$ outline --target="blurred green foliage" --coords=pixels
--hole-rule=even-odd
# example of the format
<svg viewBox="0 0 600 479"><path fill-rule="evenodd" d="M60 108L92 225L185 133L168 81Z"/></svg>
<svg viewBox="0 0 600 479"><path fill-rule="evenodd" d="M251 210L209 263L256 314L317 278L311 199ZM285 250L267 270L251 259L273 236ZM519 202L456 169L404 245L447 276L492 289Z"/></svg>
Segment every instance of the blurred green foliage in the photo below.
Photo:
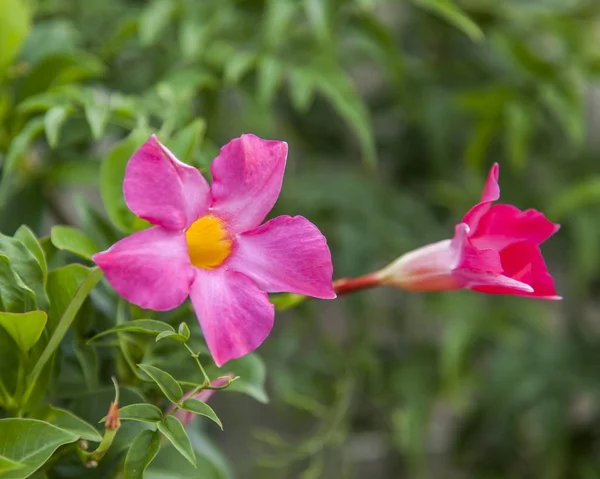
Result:
<svg viewBox="0 0 600 479"><path fill-rule="evenodd" d="M274 333L258 352L265 358L269 405L236 394L218 393L211 403L225 424L223 434L206 420L191 429L191 444L199 457L196 471L174 450L163 448L145 477L351 478L355 477L600 478L600 312L596 297L600 278L600 171L597 165L600 56L600 3L594 0L123 0L0 0L0 231L10 236L24 223L38 233L50 268L47 290L81 282L89 270L67 264L105 247L124 235L143 227L125 207L120 188L127 158L152 131L181 159L206 172L220 145L244 132L289 141L290 155L282 196L274 213L304 214L324 231L332 250L337 276L359 275L379 268L411 248L451 236L452 226L477 199L490 163L500 161L502 200L524 208L537 207L563 227L543 250L565 302L549 304L516 298L484 296L469 292L422 295L378 290L330 302L308 302L279 315ZM116 341L120 349L84 346L87 339L115 325L120 310L114 293L103 284L83 306L62 349L59 376L49 395L87 421L99 421L112 395L109 376L116 372L124 387L122 404L138 403L145 387L131 361L169 364L170 372L184 378L190 372L172 345ZM235 387L264 403L264 365L254 356L235 373L250 380ZM113 455L85 477L111 477L119 456L140 429L123 429ZM154 316L172 324L185 319L196 337L199 332L189 308ZM49 470L48 478L81 477L81 469L66 461ZM49 229L55 223L78 226L85 234L74 238L68 229ZM12 360L3 345L12 340L1 336L0 367ZM130 307L125 314L131 319L148 318L146 313ZM208 427L220 450L206 437ZM50 310L49 321L63 313Z"/></svg>

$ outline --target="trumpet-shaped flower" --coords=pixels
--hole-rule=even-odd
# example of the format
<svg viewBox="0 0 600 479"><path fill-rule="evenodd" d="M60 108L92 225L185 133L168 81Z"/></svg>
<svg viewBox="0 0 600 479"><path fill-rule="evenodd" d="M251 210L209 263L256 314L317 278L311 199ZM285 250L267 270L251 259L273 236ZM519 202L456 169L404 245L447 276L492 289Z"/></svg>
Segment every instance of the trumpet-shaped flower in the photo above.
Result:
<svg viewBox="0 0 600 479"><path fill-rule="evenodd" d="M539 248L540 244L558 231L559 225L550 222L541 212L531 209L522 211L512 205L502 204L492 204L501 196L498 182L499 166L495 163L488 177L480 202L472 208L455 228L454 238L424 246L404 255L376 275L378 281L412 291L436 291L466 288L484 293L517 295L545 299L558 299L552 278L548 272Z"/></svg>
<svg viewBox="0 0 600 479"><path fill-rule="evenodd" d="M123 239L92 258L116 292L129 301L143 308L163 311L178 307L189 296L214 360L218 366L255 350L266 338L273 327L275 309L268 299L267 292L290 292L320 298L334 298L331 256L324 237L315 226L302 216L280 216L261 224L277 200L282 184L287 155L287 143L279 141L267 141L247 133L225 145L211 165L212 182L210 186L198 170L181 162L153 136L131 157L127 165L123 188L126 204L137 216L155 225Z"/></svg>

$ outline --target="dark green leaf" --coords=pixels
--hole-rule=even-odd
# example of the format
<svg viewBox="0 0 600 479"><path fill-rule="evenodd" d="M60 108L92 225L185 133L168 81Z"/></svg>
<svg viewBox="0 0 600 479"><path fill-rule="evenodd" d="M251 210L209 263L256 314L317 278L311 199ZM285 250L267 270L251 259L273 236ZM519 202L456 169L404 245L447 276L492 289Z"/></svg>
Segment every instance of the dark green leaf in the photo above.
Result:
<svg viewBox="0 0 600 479"><path fill-rule="evenodd" d="M180 407L184 410L191 412L195 414L200 415L207 417L213 421L223 430L223 426L221 421L216 414L213 409L204 402L194 398L189 398L184 400Z"/></svg>
<svg viewBox="0 0 600 479"><path fill-rule="evenodd" d="M269 400L265 390L266 372L266 368L262 359L257 354L248 354L242 358L233 360L227 363L227 366L222 370L215 368L209 368L208 373L210 377L217 377L225 371L239 377L240 378L233 382L223 391L236 391L244 393L263 403L267 403Z"/></svg>
<svg viewBox="0 0 600 479"><path fill-rule="evenodd" d="M138 367L151 377L171 402L177 403L183 398L183 391L175 379L168 373L160 369L150 365L142 364L138 364Z"/></svg>
<svg viewBox="0 0 600 479"><path fill-rule="evenodd" d="M36 259L42 271L44 279L44 284L46 284L47 278L47 265L44 252L38 240L32 230L24 224L15 232L14 238L22 242L33 255Z"/></svg>
<svg viewBox="0 0 600 479"><path fill-rule="evenodd" d="M181 422L176 418L172 416L167 416L162 422L158 423L158 429L189 462L194 466L196 466L196 458L189 438Z"/></svg>
<svg viewBox="0 0 600 479"><path fill-rule="evenodd" d="M48 276L47 290L51 301L51 305L49 313L49 331L53 331L79 287L80 287L87 276L91 273L91 269L79 264L72 264L49 271Z"/></svg>
<svg viewBox="0 0 600 479"><path fill-rule="evenodd" d="M15 272L8 257L4 255L0 255L0 306L4 311L18 313L26 312L36 308L35 293L23 283L19 276Z"/></svg>
<svg viewBox="0 0 600 479"><path fill-rule="evenodd" d="M143 479L145 470L156 456L160 448L160 441L161 437L158 432L150 431L146 430L141 432L134 440L127 454L124 467L124 479Z"/></svg>
<svg viewBox="0 0 600 479"><path fill-rule="evenodd" d="M426 9L427 9L443 18L467 35L472 41L481 41L484 39L484 35L480 27L450 0L412 0L414 4Z"/></svg>

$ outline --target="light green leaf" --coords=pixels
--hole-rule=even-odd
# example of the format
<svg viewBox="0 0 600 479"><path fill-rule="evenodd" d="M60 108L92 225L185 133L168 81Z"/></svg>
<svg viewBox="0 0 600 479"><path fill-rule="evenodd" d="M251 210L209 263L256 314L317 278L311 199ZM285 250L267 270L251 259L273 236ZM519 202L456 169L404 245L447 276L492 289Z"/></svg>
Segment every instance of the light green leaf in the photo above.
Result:
<svg viewBox="0 0 600 479"><path fill-rule="evenodd" d="M47 264L44 252L37 238L31 229L25 225L23 225L14 233L14 238L22 242L26 247L35 257L42 271L44 279L44 284L46 284L47 278Z"/></svg>
<svg viewBox="0 0 600 479"><path fill-rule="evenodd" d="M288 37L285 33L290 27L299 4L296 0L267 0L264 16L264 25L262 30L267 48L273 49L280 45L283 39Z"/></svg>
<svg viewBox="0 0 600 479"><path fill-rule="evenodd" d="M34 418L42 420L62 429L78 436L82 439L95 442L101 442L102 437L99 433L93 426L69 411L54 407L50 405L46 405L34 413Z"/></svg>
<svg viewBox="0 0 600 479"><path fill-rule="evenodd" d="M0 476L2 476L9 471L20 468L24 467L24 464L14 461L2 456L0 456Z"/></svg>
<svg viewBox="0 0 600 479"><path fill-rule="evenodd" d="M204 402L194 398L189 398L184 400L180 407L182 409L191 412L195 414L204 416L210 419L216 423L223 430L223 426L221 421L216 414L213 409Z"/></svg>
<svg viewBox="0 0 600 479"><path fill-rule="evenodd" d="M158 423L158 429L189 462L194 466L196 466L196 458L189 438L183 426L179 420L172 416L167 416L162 422Z"/></svg>
<svg viewBox="0 0 600 479"><path fill-rule="evenodd" d="M157 455L160 448L160 441L161 437L159 433L154 431L145 430L139 433L134 440L127 454L124 467L124 479L143 479L145 470Z"/></svg>
<svg viewBox="0 0 600 479"><path fill-rule="evenodd" d="M186 340L189 339L191 333L190 332L189 328L185 322L182 322L178 328L178 334L186 338Z"/></svg>
<svg viewBox="0 0 600 479"><path fill-rule="evenodd" d="M144 319L138 319L140 320L135 320L124 323L102 332L91 338L88 342L94 341L104 336L111 334L122 332L128 332L145 334L158 335L164 332L170 332L175 333L174 329L169 325L163 322L154 320Z"/></svg>
<svg viewBox="0 0 600 479"><path fill-rule="evenodd" d="M156 342L158 342L166 338L170 338L181 343L184 343L190 338L183 335L176 333L172 331L162 331L156 338Z"/></svg>
<svg viewBox="0 0 600 479"><path fill-rule="evenodd" d="M224 77L226 82L230 84L237 84L252 68L256 62L256 54L242 51L241 52L237 52L224 64Z"/></svg>
<svg viewBox="0 0 600 479"><path fill-rule="evenodd" d="M180 386L172 376L166 372L153 366L145 364L137 364L147 375L151 377L170 401L177 404L183 397L183 392Z"/></svg>
<svg viewBox="0 0 600 479"><path fill-rule="evenodd" d="M97 140L103 136L109 118L110 108L109 103L100 101L95 98L90 101L86 101L84 105L84 113L91 130L93 138Z"/></svg>
<svg viewBox="0 0 600 479"><path fill-rule="evenodd" d="M21 468L13 469L2 475L3 479L23 479L28 477L43 465L60 446L72 443L80 438L76 435L39 420L10 418L8 419L0 419L0 450L6 459L24 464Z"/></svg>
<svg viewBox="0 0 600 479"><path fill-rule="evenodd" d="M163 418L161 410L157 407L151 404L142 403L140 404L134 404L123 407L119 410L120 420L127 420L138 421L152 423L160 422Z"/></svg>
<svg viewBox="0 0 600 479"><path fill-rule="evenodd" d="M58 249L65 250L89 260L91 260L92 255L99 251L98 246L81 231L73 227L60 225L58 226L54 226L51 230L51 240L53 245Z"/></svg>
<svg viewBox="0 0 600 479"><path fill-rule="evenodd" d="M290 98L294 107L301 112L306 112L310 106L313 100L315 92L315 86L311 76L306 74L305 70L301 68L295 68L297 69L292 69L288 72L289 92Z"/></svg>
<svg viewBox="0 0 600 479"><path fill-rule="evenodd" d="M277 294L270 296L270 302L275 306L276 310L280 311L284 311L293 308L302 303L308 298L302 295L291 293L284 293L282 294Z"/></svg>
<svg viewBox="0 0 600 479"><path fill-rule="evenodd" d="M282 67L280 63L276 58L269 56L260 58L257 67L257 94L259 102L264 105L270 105L273 101L280 87L282 79Z"/></svg>
<svg viewBox="0 0 600 479"><path fill-rule="evenodd" d="M14 340L22 351L26 352L37 343L43 331L47 321L47 314L43 311L32 311L25 313L16 313L0 312L0 324L9 334Z"/></svg>
<svg viewBox="0 0 600 479"><path fill-rule="evenodd" d="M480 27L450 0L412 0L415 5L428 10L440 16L460 30L472 40L478 42L484 40L484 34Z"/></svg>
<svg viewBox="0 0 600 479"><path fill-rule="evenodd" d="M19 52L23 43L29 32L31 25L32 15L28 3L21 0L0 0L0 12L4 12L0 17L0 72L11 63Z"/></svg>
<svg viewBox="0 0 600 479"><path fill-rule="evenodd" d="M8 257L4 255L0 255L0 306L5 312L23 313L36 308L35 303L35 293L23 283L19 276L16 274Z"/></svg>
<svg viewBox="0 0 600 479"><path fill-rule="evenodd" d="M53 148L57 145L59 140L60 130L67 119L70 112L70 107L59 105L51 108L47 111L44 117L44 124L47 140L50 147Z"/></svg>
<svg viewBox="0 0 600 479"><path fill-rule="evenodd" d="M529 144L531 140L532 128L532 119L530 113L526 107L518 103L514 102L506 106L505 111L505 119L507 155L515 166L520 168L524 167L526 162Z"/></svg>
<svg viewBox="0 0 600 479"><path fill-rule="evenodd" d="M139 26L139 35L140 41L143 46L148 46L155 42L158 38L168 26L175 9L175 3L171 0L152 0L143 11L140 17Z"/></svg>
<svg viewBox="0 0 600 479"><path fill-rule="evenodd" d="M122 190L126 167L129 159L133 154L149 137L146 131L138 129L133 131L130 135L115 146L105 159L102 164L100 171L100 192L105 209L112 223L120 230L125 233L131 233L133 229L133 225L135 216L128 208L124 199Z"/></svg>
<svg viewBox="0 0 600 479"><path fill-rule="evenodd" d="M45 290L45 278L44 273L34 254L28 250L26 246L18 239L6 236L0 234L0 254L6 255L10 260L11 265L24 284L35 293L35 300L39 309L47 310L49 304L48 297Z"/></svg>
<svg viewBox="0 0 600 479"><path fill-rule="evenodd" d="M179 132L175 137L167 142L167 145L172 153L180 160L189 164L193 164L195 158L203 139L206 127L206 122L202 119L196 119Z"/></svg>

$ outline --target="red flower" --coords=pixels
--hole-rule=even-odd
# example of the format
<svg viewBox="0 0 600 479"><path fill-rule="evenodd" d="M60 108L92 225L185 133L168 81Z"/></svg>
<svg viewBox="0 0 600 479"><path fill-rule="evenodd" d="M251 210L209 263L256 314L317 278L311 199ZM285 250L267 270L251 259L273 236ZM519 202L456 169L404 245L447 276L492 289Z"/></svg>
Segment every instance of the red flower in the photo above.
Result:
<svg viewBox="0 0 600 479"><path fill-rule="evenodd" d="M508 294L547 299L562 299L556 293L552 277L548 272L539 248L540 244L558 231L559 225L550 222L541 212L531 209L522 211L511 205L492 203L500 197L498 182L499 165L494 164L486 183L480 202L472 208L455 228L454 238L425 246L404 255L376 275L381 282L412 291L432 291L461 289L465 288L489 294Z"/></svg>

